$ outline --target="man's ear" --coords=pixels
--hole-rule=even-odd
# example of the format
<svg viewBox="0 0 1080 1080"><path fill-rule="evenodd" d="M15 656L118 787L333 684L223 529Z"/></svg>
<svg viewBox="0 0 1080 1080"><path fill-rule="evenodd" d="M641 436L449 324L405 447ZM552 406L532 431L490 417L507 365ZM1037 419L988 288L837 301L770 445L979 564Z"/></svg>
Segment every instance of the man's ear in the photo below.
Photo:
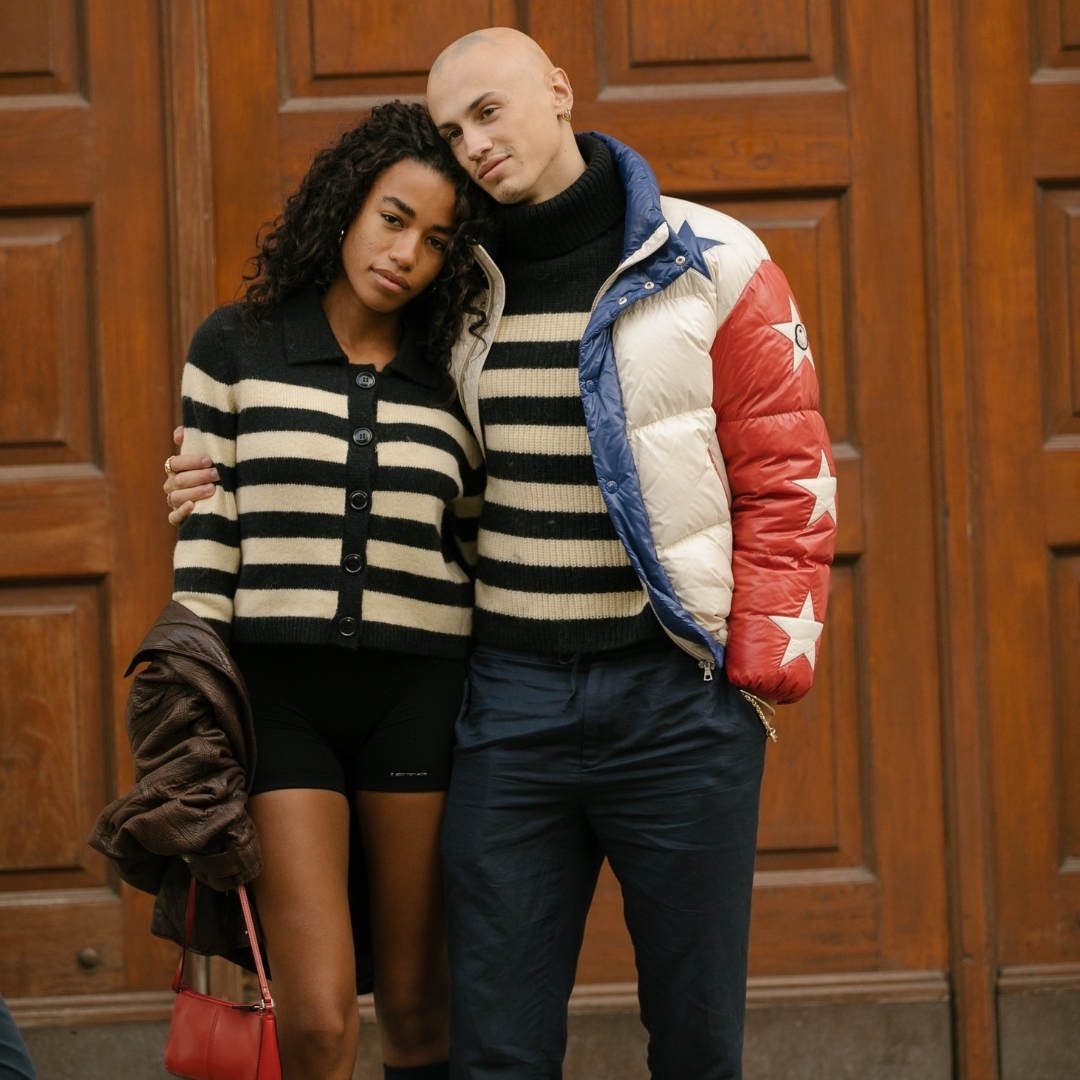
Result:
<svg viewBox="0 0 1080 1080"><path fill-rule="evenodd" d="M574 94L567 74L563 68L554 68L549 75L549 84L552 94L552 100L557 114L561 114L568 109L572 110L574 102Z"/></svg>

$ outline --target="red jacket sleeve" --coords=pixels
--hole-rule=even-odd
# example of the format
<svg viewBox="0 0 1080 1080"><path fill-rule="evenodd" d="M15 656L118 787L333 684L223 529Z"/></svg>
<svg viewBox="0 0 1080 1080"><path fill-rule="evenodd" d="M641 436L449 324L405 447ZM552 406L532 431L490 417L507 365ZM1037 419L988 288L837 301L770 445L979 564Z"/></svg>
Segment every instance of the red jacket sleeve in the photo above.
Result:
<svg viewBox="0 0 1080 1080"><path fill-rule="evenodd" d="M780 702L795 702L810 690L821 641L836 534L836 480L829 439L819 408L818 384L806 332L785 276L775 263L765 259L753 275L716 335L712 351L717 432L732 493L734 586L725 667L732 684Z"/></svg>

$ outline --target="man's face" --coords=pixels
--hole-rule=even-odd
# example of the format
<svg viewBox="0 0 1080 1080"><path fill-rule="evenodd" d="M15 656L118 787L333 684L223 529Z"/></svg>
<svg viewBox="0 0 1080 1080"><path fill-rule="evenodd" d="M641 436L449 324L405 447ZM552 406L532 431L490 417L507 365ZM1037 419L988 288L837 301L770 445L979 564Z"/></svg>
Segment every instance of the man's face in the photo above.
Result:
<svg viewBox="0 0 1080 1080"><path fill-rule="evenodd" d="M522 63L504 49L481 45L458 57L448 57L429 77L427 101L433 120L454 151L457 160L475 182L502 204L540 202L557 194L561 187L550 182L551 169L563 146L558 94L537 64Z"/></svg>

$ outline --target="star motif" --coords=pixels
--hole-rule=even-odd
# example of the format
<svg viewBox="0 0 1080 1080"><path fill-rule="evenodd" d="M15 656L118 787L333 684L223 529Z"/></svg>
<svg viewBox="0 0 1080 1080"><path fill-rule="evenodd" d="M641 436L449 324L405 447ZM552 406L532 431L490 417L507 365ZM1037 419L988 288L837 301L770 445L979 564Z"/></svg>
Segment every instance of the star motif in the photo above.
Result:
<svg viewBox="0 0 1080 1080"><path fill-rule="evenodd" d="M772 324L772 328L790 340L793 348L793 373L798 371L803 359L808 360L813 368L815 366L810 350L805 326L800 320L800 316L793 299L789 297L791 321L786 323Z"/></svg>
<svg viewBox="0 0 1080 1080"><path fill-rule="evenodd" d="M814 496L815 502L807 526L808 528L828 512L835 524L837 520L837 512L835 496L837 484L836 478L830 474L826 454L822 449L820 470L816 477L792 480L794 484L801 487Z"/></svg>
<svg viewBox="0 0 1080 1080"><path fill-rule="evenodd" d="M789 638L785 652L779 666L784 667L801 656L805 657L813 670L816 662L816 644L823 630L823 623L816 621L811 593L808 592L802 608L798 616L793 618L788 616L769 616L770 620L776 624Z"/></svg>

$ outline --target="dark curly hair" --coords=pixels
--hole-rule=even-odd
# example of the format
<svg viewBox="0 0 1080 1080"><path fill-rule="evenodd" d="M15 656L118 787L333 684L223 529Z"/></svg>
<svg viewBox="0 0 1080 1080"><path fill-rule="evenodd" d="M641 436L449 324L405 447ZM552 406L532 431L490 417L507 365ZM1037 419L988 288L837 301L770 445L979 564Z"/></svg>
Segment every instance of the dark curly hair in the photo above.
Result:
<svg viewBox="0 0 1080 1080"><path fill-rule="evenodd" d="M454 230L447 245L444 264L431 286L405 306L402 316L414 323L427 358L442 372L448 375L450 352L467 317L472 333L478 333L485 320L477 299L487 282L470 249L490 230L493 205L489 197L469 181L422 105L396 101L374 107L369 116L315 156L310 168L276 220L260 229L257 254L248 262L240 302L246 324L253 328L283 301L313 286L321 296L342 270L340 236L355 217L380 174L403 159L426 165L453 184L456 192Z"/></svg>

